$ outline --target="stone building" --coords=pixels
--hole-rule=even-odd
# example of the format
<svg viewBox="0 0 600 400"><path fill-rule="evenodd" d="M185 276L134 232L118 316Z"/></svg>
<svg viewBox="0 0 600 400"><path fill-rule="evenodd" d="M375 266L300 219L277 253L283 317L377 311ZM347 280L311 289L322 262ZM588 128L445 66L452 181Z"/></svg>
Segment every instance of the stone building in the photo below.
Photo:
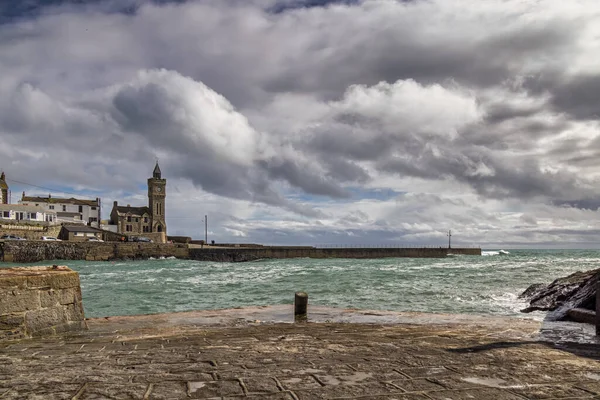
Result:
<svg viewBox="0 0 600 400"><path fill-rule="evenodd" d="M114 202L109 223L117 226L117 232L129 236L146 236L158 241L162 242L166 241L167 228L165 218L166 180L162 178L160 168L157 161L154 169L152 177L148 179L148 206L137 207L129 205L125 206L119 206L117 201Z"/></svg>
<svg viewBox="0 0 600 400"><path fill-rule="evenodd" d="M9 203L8 198L8 186L6 182L5 172L2 172L0 176L0 204L7 204Z"/></svg>

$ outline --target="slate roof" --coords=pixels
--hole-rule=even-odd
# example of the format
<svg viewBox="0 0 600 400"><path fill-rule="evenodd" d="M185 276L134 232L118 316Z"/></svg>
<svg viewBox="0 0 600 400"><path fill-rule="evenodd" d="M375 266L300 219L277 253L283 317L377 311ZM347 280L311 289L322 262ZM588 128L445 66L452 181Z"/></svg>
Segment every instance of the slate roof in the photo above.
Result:
<svg viewBox="0 0 600 400"><path fill-rule="evenodd" d="M58 217L70 217L81 216L81 214L77 212L67 212L57 211L56 213Z"/></svg>
<svg viewBox="0 0 600 400"><path fill-rule="evenodd" d="M124 215L129 214L139 216L143 216L143 214L146 214L150 215L150 208L146 206L141 207L123 206L117 206L117 213L120 215Z"/></svg>
<svg viewBox="0 0 600 400"><path fill-rule="evenodd" d="M54 204L59 203L80 205L95 206L95 207L99 206L98 200L85 200L73 198L64 198L50 197L28 196L22 196L21 202L25 202L46 203Z"/></svg>
<svg viewBox="0 0 600 400"><path fill-rule="evenodd" d="M95 233L102 232L102 230L88 226L84 225L63 225L63 229L70 232L91 232Z"/></svg>

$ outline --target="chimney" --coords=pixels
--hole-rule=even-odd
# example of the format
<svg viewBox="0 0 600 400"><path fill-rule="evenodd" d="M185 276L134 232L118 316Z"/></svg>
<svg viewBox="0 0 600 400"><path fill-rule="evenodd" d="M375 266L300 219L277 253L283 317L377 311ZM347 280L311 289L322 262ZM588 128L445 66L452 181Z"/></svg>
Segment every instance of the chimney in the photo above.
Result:
<svg viewBox="0 0 600 400"><path fill-rule="evenodd" d="M24 199L25 195L25 191L23 191L22 194L22 201Z"/></svg>
<svg viewBox="0 0 600 400"><path fill-rule="evenodd" d="M116 201L114 201L113 204L114 204L113 207L117 207L118 202Z"/></svg>

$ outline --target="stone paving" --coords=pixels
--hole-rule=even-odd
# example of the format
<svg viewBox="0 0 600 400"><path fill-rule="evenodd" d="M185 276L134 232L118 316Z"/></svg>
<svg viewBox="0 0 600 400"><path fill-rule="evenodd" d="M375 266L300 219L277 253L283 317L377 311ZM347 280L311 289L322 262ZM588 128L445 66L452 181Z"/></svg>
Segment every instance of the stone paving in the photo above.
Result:
<svg viewBox="0 0 600 400"><path fill-rule="evenodd" d="M89 330L84 333L0 343L0 399L241 399L392 399L411 400L476 399L600 399L600 349L597 344L555 344L539 341L539 322L514 319L461 320L460 324L445 323L417 325L408 323L396 325L356 323L271 323L244 321L221 323L211 326L194 323L193 313L169 316L123 317L89 320Z"/></svg>

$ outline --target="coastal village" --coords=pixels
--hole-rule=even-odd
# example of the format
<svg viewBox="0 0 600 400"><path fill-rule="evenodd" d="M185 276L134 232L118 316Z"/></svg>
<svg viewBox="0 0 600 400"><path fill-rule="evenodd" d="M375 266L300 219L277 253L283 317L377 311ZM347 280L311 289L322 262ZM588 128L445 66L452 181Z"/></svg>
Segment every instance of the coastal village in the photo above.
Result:
<svg viewBox="0 0 600 400"><path fill-rule="evenodd" d="M168 242L165 212L166 188L166 179L162 178L162 173L157 161L151 176L147 181L148 193L148 205L119 205L117 201L113 202L109 220L102 220L102 203L100 197L93 200L72 197L68 198L55 197L50 194L46 196L31 196L23 192L17 203L12 203L10 190L5 172L0 174L0 238L7 240L54 240L77 241L133 241L163 243Z"/></svg>

